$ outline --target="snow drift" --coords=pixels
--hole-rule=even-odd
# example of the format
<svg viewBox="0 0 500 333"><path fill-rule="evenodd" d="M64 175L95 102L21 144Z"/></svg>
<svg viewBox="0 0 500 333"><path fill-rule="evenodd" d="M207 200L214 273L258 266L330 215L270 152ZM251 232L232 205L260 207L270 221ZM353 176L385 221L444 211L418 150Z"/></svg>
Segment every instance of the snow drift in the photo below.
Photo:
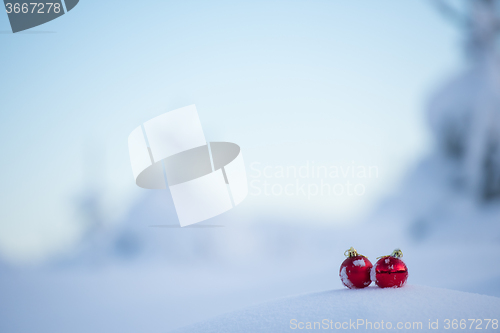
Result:
<svg viewBox="0 0 500 333"><path fill-rule="evenodd" d="M437 288L410 285L399 289L370 287L356 290L334 290L283 299L254 306L238 312L229 313L176 331L174 332L232 332L289 332L295 330L353 330L369 331L376 330L435 331L452 330L457 327L466 330L480 328L484 331L497 331L500 312L500 298Z"/></svg>

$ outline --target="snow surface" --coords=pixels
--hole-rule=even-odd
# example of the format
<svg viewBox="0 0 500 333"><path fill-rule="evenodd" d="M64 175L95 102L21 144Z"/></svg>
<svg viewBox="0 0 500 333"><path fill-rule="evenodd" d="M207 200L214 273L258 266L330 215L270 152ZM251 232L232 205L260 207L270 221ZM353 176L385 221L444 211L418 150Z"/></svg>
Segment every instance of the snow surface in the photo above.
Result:
<svg viewBox="0 0 500 333"><path fill-rule="evenodd" d="M366 322L376 325L384 320L384 328L390 322L394 330L398 324L405 325L411 322L412 328L404 331L443 331L446 324L445 320L460 319L465 319L468 329L471 322L466 319L498 319L500 315L500 298L451 290L412 285L396 289L383 289L375 287L351 290L334 290L310 294L273 301L247 308L243 310L222 315L208 321L202 322L174 331L175 332L204 332L230 333L245 332L291 332L294 325L302 322L305 328L308 322L319 322L323 325L323 320L327 318L328 325L335 327L335 323L350 323L360 320L358 330L365 331L371 331ZM482 325L482 332L498 332L499 328L493 330L491 322L487 330L485 321ZM429 322L437 322L439 330L429 329ZM422 329L413 328L414 323L422 322Z"/></svg>

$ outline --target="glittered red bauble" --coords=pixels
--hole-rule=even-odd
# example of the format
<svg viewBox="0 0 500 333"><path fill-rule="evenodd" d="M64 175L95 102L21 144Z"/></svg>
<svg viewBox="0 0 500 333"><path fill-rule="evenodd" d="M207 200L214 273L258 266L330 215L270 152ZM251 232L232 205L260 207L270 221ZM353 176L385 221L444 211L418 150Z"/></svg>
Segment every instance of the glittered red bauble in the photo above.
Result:
<svg viewBox="0 0 500 333"><path fill-rule="evenodd" d="M339 275L343 284L347 287L351 289L360 288L365 288L371 284L370 273L373 266L371 262L365 257L357 254L356 250L352 248L346 251L348 258L344 260L340 268Z"/></svg>
<svg viewBox="0 0 500 333"><path fill-rule="evenodd" d="M385 256L379 259L372 270L371 276L376 285L382 288L397 288L401 287L406 283L408 276L408 271L407 267L403 261L395 256L391 255L392 256Z"/></svg>

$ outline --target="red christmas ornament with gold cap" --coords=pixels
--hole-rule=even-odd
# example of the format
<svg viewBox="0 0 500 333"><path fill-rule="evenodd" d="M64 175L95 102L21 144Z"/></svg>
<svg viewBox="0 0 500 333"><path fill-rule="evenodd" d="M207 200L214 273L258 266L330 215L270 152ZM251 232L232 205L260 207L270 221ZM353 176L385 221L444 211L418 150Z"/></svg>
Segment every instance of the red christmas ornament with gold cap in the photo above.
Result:
<svg viewBox="0 0 500 333"><path fill-rule="evenodd" d="M376 259L379 259L373 268L371 274L371 278L376 285L382 288L397 288L401 287L406 283L408 276L408 271L407 267L404 262L400 259L404 256L400 249L395 249L391 255L383 256Z"/></svg>
<svg viewBox="0 0 500 333"><path fill-rule="evenodd" d="M370 273L373 265L365 256L358 254L356 250L352 247L343 253L347 257L344 261L340 267L339 275L342 282L345 286L351 289L361 288L365 288L371 284Z"/></svg>

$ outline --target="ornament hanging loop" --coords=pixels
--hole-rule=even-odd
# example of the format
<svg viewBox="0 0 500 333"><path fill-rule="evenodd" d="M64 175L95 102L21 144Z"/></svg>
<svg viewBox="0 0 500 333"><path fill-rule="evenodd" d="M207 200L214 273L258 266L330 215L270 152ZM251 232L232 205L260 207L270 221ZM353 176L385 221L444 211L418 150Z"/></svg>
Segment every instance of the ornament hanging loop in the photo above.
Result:
<svg viewBox="0 0 500 333"><path fill-rule="evenodd" d="M392 255L388 255L377 257L377 259L378 259L391 256L391 257L398 258L402 258L403 256L403 255L402 251L398 248L394 250L391 254Z"/></svg>
<svg viewBox="0 0 500 333"><path fill-rule="evenodd" d="M395 258L402 258L403 256L403 255L402 251L398 248L396 249L392 252L391 256Z"/></svg>
<svg viewBox="0 0 500 333"><path fill-rule="evenodd" d="M344 252L344 254L347 258L359 256L365 257L365 256L358 254L358 252L352 247L349 248L349 249Z"/></svg>

